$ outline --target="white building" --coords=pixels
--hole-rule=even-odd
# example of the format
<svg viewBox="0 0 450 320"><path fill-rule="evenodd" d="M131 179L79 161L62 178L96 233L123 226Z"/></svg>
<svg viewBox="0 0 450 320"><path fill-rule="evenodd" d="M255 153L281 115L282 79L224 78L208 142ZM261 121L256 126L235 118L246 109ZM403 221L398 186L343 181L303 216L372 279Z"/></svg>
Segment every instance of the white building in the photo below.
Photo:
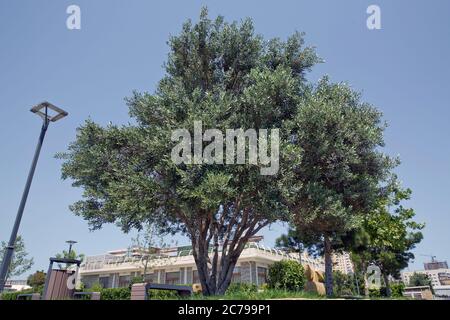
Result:
<svg viewBox="0 0 450 320"><path fill-rule="evenodd" d="M88 289L95 283L99 283L105 288L111 288L128 286L133 277L143 275L145 261L142 257L142 251L136 248L132 250L121 250L111 251L106 254L87 257L80 268L79 279ZM188 284L199 283L198 274L190 246L163 249L155 248L146 276L146 280L157 283L176 284ZM234 270L232 281L252 283L259 285L266 283L268 266L277 261L285 259L299 260L298 254L285 252L277 249L269 248L255 242L250 242L243 251ZM303 252L301 259L303 265L308 264L318 270L324 270L323 260L314 258Z"/></svg>
<svg viewBox="0 0 450 320"><path fill-rule="evenodd" d="M5 291L20 291L24 290L29 289L32 287L27 284L27 280L7 280L5 284Z"/></svg>
<svg viewBox="0 0 450 320"><path fill-rule="evenodd" d="M433 288L437 286L439 286L450 285L450 269L447 268L445 269L421 270L417 271L412 271L402 272L401 276L402 278L403 284L404 282L407 286L410 282L410 277L415 273L426 274L430 278Z"/></svg>
<svg viewBox="0 0 450 320"><path fill-rule="evenodd" d="M342 273L346 274L350 274L354 273L354 266L349 253L343 252L345 253L339 254L334 254L332 260L333 258L333 270L335 271L339 271Z"/></svg>

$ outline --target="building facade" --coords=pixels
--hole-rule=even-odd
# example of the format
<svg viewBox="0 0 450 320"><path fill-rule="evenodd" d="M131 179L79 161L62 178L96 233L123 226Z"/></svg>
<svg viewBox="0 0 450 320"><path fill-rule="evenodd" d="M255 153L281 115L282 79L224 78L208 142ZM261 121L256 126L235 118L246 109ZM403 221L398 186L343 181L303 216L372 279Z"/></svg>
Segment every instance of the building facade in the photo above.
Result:
<svg viewBox="0 0 450 320"><path fill-rule="evenodd" d="M410 283L410 279L413 274L416 273L424 274L428 275L428 276L431 281L433 287L442 286L446 286L450 285L450 269L446 268L447 269L436 269L426 270L410 271L404 272L401 274L403 283L407 284L408 285Z"/></svg>
<svg viewBox="0 0 450 320"><path fill-rule="evenodd" d="M167 284L187 284L200 283L191 247L187 246L163 249L154 248L154 252L149 259L143 258L142 251L137 248L129 250L121 250L111 251L106 254L87 257L80 268L78 276L78 283L83 283L87 289L98 282L103 288L115 288L128 286L133 278L144 274L145 262L149 261L147 266L146 281ZM259 286L266 283L268 267L275 262L285 259L289 259L299 261L299 255L295 253L288 253L284 251L267 247L255 242L250 242L243 251L234 270L232 282L254 283ZM324 270L323 260L313 258L306 253L302 253L301 260L302 265L309 265L318 270Z"/></svg>
<svg viewBox="0 0 450 320"><path fill-rule="evenodd" d="M432 261L424 263L424 270L403 272L402 275L402 280L405 284L409 284L411 276L415 273L426 274L431 281L433 287L450 286L450 270L448 267L447 261L438 261L432 256Z"/></svg>
<svg viewBox="0 0 450 320"><path fill-rule="evenodd" d="M349 253L344 252L341 254L334 254L332 259L333 261L333 269L334 271L338 271L344 274L353 274L354 272L354 266Z"/></svg>

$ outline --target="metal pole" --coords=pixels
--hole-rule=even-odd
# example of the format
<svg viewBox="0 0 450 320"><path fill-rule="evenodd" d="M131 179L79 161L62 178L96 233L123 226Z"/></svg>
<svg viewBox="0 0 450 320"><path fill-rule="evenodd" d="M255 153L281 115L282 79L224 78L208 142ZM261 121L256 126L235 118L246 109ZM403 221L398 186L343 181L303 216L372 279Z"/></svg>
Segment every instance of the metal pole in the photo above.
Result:
<svg viewBox="0 0 450 320"><path fill-rule="evenodd" d="M23 193L15 221L11 234L8 245L6 248L3 259L0 271L0 292L2 292L6 283L6 280L8 275L8 271L14 251L17 235L25 206L30 188L33 178L40 152L49 123L47 117L44 121L36 148L32 163Z"/></svg>
<svg viewBox="0 0 450 320"><path fill-rule="evenodd" d="M46 278L43 291L42 299L46 300L47 296L47 292L52 271L53 261L51 257L48 269L46 276Z"/></svg>

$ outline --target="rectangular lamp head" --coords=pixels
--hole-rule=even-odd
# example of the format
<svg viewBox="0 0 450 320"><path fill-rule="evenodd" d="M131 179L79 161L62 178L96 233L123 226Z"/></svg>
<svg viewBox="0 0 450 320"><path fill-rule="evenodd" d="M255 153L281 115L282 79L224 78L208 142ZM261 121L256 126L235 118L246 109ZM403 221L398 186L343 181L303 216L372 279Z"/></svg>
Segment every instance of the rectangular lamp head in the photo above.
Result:
<svg viewBox="0 0 450 320"><path fill-rule="evenodd" d="M31 108L31 112L35 113L41 117L45 120L53 122L55 122L59 120L68 115L68 113L60 108L59 108L54 105L50 103L45 101ZM49 111L50 109L51 113Z"/></svg>

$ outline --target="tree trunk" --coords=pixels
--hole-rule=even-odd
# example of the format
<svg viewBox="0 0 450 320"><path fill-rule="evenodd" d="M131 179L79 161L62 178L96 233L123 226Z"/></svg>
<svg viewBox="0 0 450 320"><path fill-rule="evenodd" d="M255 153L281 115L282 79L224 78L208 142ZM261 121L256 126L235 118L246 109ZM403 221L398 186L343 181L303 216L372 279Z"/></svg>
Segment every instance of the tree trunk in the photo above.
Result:
<svg viewBox="0 0 450 320"><path fill-rule="evenodd" d="M386 289L386 293L387 297L390 297L391 296L391 292L389 279L389 275L383 271L382 272L382 273Z"/></svg>
<svg viewBox="0 0 450 320"><path fill-rule="evenodd" d="M229 286L231 282L234 269L235 265L236 265L236 261L231 261L233 262L226 262L220 272L219 279L221 280L217 292L218 295L224 295Z"/></svg>
<svg viewBox="0 0 450 320"><path fill-rule="evenodd" d="M202 293L206 296L224 294L231 282L233 271L238 259L250 237L255 235L261 229L269 224L269 220L262 220L258 218L251 219L249 215L250 211L245 209L241 210L239 208L232 210L226 208L221 212L227 216L216 217L214 214L199 218L196 225L191 225L189 231L192 244L193 254L202 288ZM211 241L213 245L212 256L209 253Z"/></svg>
<svg viewBox="0 0 450 320"><path fill-rule="evenodd" d="M332 253L331 242L328 236L326 234L324 237L324 245L325 267L325 281L326 295L329 297L333 296L333 277L332 273L333 269L332 262Z"/></svg>
<svg viewBox="0 0 450 320"><path fill-rule="evenodd" d="M369 284L367 276L367 272L364 272L364 281L365 285L364 288L364 292L365 296L369 296Z"/></svg>
<svg viewBox="0 0 450 320"><path fill-rule="evenodd" d="M301 256L303 251L301 246L299 244L298 248L299 260L298 262L300 263L301 266L302 264L302 258Z"/></svg>
<svg viewBox="0 0 450 320"><path fill-rule="evenodd" d="M142 279L145 283L146 279L147 272L148 266L148 261L149 257L147 257L145 261L146 261L144 267L142 278Z"/></svg>

